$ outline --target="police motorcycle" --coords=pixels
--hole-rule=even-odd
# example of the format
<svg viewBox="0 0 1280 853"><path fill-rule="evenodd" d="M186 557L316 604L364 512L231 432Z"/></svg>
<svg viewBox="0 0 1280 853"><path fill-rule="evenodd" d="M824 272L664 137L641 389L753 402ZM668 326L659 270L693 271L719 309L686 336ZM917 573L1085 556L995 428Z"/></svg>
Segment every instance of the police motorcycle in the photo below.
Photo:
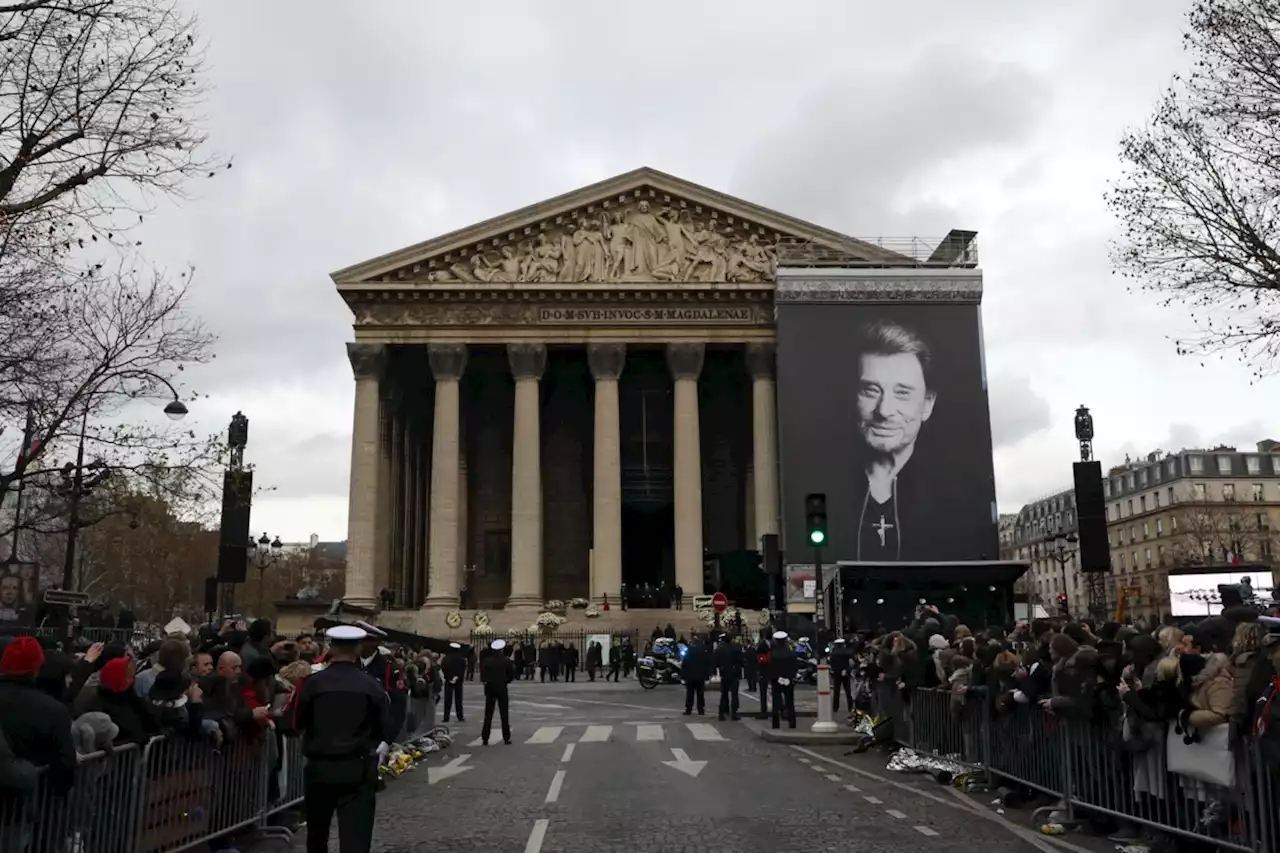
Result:
<svg viewBox="0 0 1280 853"><path fill-rule="evenodd" d="M661 637L654 640L651 652L637 660L637 677L640 684L644 689L652 689L661 684L682 684L680 673L682 663L687 651L687 646L670 638Z"/></svg>
<svg viewBox="0 0 1280 853"><path fill-rule="evenodd" d="M808 684L816 684L817 678L817 668L818 662L817 657L812 648L808 637L800 637L796 642L794 651L797 664L797 683Z"/></svg>

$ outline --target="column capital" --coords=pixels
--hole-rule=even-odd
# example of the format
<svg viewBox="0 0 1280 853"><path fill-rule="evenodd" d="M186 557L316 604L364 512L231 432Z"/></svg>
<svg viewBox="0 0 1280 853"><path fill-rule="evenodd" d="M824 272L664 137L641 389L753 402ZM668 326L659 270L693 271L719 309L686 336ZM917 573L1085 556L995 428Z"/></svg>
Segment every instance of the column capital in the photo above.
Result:
<svg viewBox="0 0 1280 853"><path fill-rule="evenodd" d="M515 379L540 379L545 369L546 361L546 350L545 345L537 343L513 343L506 346L510 368Z"/></svg>
<svg viewBox="0 0 1280 853"><path fill-rule="evenodd" d="M380 379L386 367L387 347L381 344L347 342L347 353L356 379Z"/></svg>
<svg viewBox="0 0 1280 853"><path fill-rule="evenodd" d="M428 358L431 371L436 380L455 379L460 379L465 369L468 358L467 344L429 344L428 349Z"/></svg>
<svg viewBox="0 0 1280 853"><path fill-rule="evenodd" d="M705 348L704 343L668 343L666 351L666 361L674 379L697 379L703 367Z"/></svg>
<svg viewBox="0 0 1280 853"><path fill-rule="evenodd" d="M626 353L626 343L607 343L605 344L592 344L587 346L587 353L590 370L595 379L618 379L625 365Z"/></svg>
<svg viewBox="0 0 1280 853"><path fill-rule="evenodd" d="M745 357L749 374L753 378L773 378L775 373L776 344L771 343L751 343L746 346Z"/></svg>

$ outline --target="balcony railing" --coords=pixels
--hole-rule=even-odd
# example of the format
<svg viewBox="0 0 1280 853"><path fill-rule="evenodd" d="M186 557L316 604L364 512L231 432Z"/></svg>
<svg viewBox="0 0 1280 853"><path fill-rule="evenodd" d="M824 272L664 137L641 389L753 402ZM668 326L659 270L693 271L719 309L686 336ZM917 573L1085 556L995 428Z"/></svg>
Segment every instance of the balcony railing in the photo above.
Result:
<svg viewBox="0 0 1280 853"><path fill-rule="evenodd" d="M800 238L783 237L777 244L778 267L859 267L882 268L915 267L973 268L978 266L978 251L975 231L954 230L944 237L857 237L859 242L885 250L870 257L851 257L858 249L841 250Z"/></svg>

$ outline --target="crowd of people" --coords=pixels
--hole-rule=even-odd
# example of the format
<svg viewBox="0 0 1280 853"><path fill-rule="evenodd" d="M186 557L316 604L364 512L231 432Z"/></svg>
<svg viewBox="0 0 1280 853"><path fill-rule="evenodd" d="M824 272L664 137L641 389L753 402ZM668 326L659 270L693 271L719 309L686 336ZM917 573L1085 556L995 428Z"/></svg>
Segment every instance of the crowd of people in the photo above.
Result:
<svg viewBox="0 0 1280 853"><path fill-rule="evenodd" d="M1189 813L1192 821L1182 828L1212 836L1239 830L1240 806L1227 804L1215 791L1251 789L1236 804L1280 793L1280 702L1274 701L1280 689L1280 623L1248 607L1232 607L1192 625L1127 626L1115 623L1045 619L1019 623L1009 632L993 626L974 633L953 616L924 607L906 629L859 636L832 645L833 701L848 690L848 680L896 690L905 709L926 690L947 692L951 729L959 733L974 713L999 722L1030 714L1068 725L1082 737L1071 749L1049 755L1059 766L1065 758L1075 773L1093 777L1075 781L1077 787L1123 785L1123 801L1135 820L1116 820L1108 830L1118 842L1144 838L1155 850L1176 848L1178 840L1156 828L1168 814ZM1277 809L1273 803L1245 809L1256 814ZM1056 724L1022 731L1057 731ZM1084 740L1100 747L1089 751Z"/></svg>

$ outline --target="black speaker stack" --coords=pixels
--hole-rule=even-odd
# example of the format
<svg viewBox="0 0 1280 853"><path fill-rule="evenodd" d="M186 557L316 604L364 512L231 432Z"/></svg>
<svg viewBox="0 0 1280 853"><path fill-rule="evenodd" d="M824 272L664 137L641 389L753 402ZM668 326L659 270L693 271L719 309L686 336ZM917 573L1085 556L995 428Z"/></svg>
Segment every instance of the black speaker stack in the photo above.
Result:
<svg viewBox="0 0 1280 853"><path fill-rule="evenodd" d="M244 583L246 579L248 552L250 541L250 519L253 477L252 471L231 469L225 472L224 480L217 576L218 583Z"/></svg>
<svg viewBox="0 0 1280 853"><path fill-rule="evenodd" d="M1097 461L1073 463L1075 501L1078 524L1079 554L1081 571L1087 573L1104 573L1110 571L1110 552L1107 530L1106 507L1101 466Z"/></svg>

